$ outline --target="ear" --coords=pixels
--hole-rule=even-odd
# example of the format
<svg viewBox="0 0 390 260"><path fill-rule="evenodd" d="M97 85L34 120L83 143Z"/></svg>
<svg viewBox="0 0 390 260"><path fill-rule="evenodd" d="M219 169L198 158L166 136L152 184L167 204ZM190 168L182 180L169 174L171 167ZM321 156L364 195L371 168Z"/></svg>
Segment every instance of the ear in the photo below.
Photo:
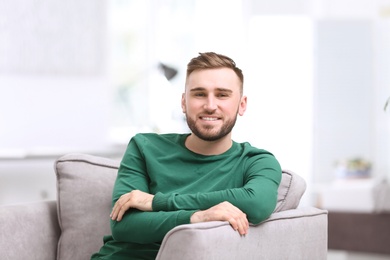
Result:
<svg viewBox="0 0 390 260"><path fill-rule="evenodd" d="M247 106L247 98L246 96L242 96L241 99L238 110L238 114L241 116L243 116L246 110Z"/></svg>
<svg viewBox="0 0 390 260"><path fill-rule="evenodd" d="M185 113L186 113L186 104L185 93L183 93L182 96L181 102L182 112Z"/></svg>

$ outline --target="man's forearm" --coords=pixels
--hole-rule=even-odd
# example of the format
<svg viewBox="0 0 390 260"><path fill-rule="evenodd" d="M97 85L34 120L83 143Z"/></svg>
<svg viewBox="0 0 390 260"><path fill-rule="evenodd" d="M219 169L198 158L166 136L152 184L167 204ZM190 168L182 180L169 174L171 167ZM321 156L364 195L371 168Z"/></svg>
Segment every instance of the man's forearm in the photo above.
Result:
<svg viewBox="0 0 390 260"><path fill-rule="evenodd" d="M191 215L196 211L182 211L184 210L167 212L159 211L161 212L144 212L134 209L130 209L124 216L121 221L117 221L111 220L111 229L113 238L118 241L145 244L159 242L161 242L168 231L177 226L183 224L189 224Z"/></svg>
<svg viewBox="0 0 390 260"><path fill-rule="evenodd" d="M241 188L237 188L213 192L192 194L167 194L157 193L153 200L153 210L156 211L160 210L171 211L183 209L186 210L204 210L212 207L222 202L227 201L234 205L247 214L248 218L251 223L256 224L268 217L273 210L276 204L277 191L278 185L275 183L270 182L262 187L251 187L251 185Z"/></svg>

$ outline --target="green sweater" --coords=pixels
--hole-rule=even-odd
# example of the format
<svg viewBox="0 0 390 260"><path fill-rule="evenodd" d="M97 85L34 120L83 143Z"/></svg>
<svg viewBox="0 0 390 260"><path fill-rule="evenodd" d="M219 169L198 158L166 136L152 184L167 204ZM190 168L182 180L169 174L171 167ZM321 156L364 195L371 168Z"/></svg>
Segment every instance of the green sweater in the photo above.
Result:
<svg viewBox="0 0 390 260"><path fill-rule="evenodd" d="M178 225L190 223L190 217L195 211L204 210L224 201L228 201L245 212L250 223L257 224L270 216L276 206L277 196L277 191L281 178L281 168L278 162L272 154L266 151L252 147L249 143L233 143L232 147L224 153L219 155L207 156L194 153L185 147L185 140L189 134L138 134L131 139L120 165L113 192L113 205L121 195L136 189L155 195L152 204L153 212L144 212L133 209L128 210L121 221L111 221L111 227L112 235L104 237L104 244L99 253L93 254L92 259L154 259L162 241L167 232Z"/></svg>

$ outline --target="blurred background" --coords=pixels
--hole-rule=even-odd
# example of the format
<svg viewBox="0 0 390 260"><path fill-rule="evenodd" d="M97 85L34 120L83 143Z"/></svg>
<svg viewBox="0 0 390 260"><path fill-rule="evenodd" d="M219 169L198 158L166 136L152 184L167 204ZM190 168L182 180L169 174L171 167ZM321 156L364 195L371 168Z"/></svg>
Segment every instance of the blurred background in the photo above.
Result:
<svg viewBox="0 0 390 260"><path fill-rule="evenodd" d="M245 73L244 91L248 98L248 111L238 121L232 137L238 142L247 141L253 145L271 151L279 160L284 168L298 172L309 185L300 205L311 205L335 210L350 207L349 211L369 212L373 210L371 197L364 198L368 202L346 200L347 207L340 200L347 189L369 196L378 183L387 183L390 177L390 112L383 109L390 94L390 0L147 0L51 0L0 0L0 205L57 198L53 166L55 159L66 153L80 152L120 159L131 136L138 132L186 132L187 128L180 106L181 93L184 89L186 63L200 52L212 51L230 56ZM330 252L331 259L390 259L385 255L346 252L334 250Z"/></svg>

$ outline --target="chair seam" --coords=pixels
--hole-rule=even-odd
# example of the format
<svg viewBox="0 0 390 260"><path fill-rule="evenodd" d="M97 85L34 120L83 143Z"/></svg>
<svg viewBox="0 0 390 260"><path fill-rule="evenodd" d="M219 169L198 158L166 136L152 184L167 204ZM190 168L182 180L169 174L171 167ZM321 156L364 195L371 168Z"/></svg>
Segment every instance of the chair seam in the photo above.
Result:
<svg viewBox="0 0 390 260"><path fill-rule="evenodd" d="M103 163L91 162L90 160L84 159L59 159L58 161L57 159L56 166L58 163L71 162L82 162L97 166L101 166L114 169L118 169L120 167L112 165Z"/></svg>

